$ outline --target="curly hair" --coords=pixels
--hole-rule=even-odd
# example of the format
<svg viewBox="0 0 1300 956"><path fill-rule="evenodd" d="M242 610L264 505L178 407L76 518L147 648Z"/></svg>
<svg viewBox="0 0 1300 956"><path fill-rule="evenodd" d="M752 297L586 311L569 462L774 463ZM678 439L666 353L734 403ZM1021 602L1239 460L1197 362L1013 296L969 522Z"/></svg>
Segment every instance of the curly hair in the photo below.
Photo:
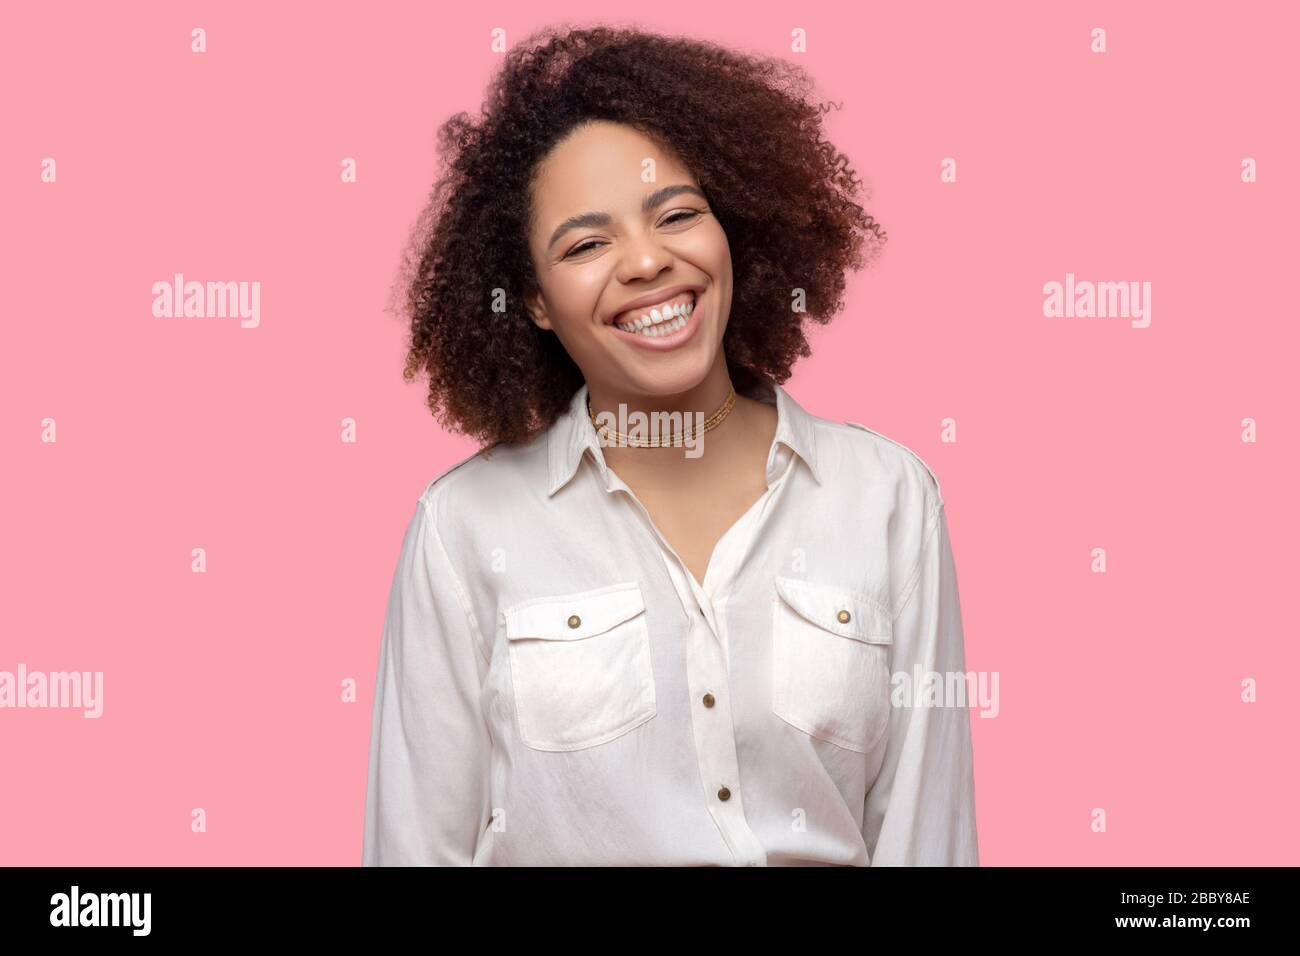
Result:
<svg viewBox="0 0 1300 956"><path fill-rule="evenodd" d="M421 371L429 373L427 404L440 424L489 445L527 441L554 422L584 378L553 332L538 328L528 317L524 296L538 287L528 244L531 187L538 165L560 140L587 121L604 120L627 124L685 158L727 237L733 261L733 299L722 347L738 393L765 377L783 384L798 356L810 355L803 322L827 323L841 309L847 267L860 268L882 249L887 236L855 200L861 185L845 157L823 138L822 115L829 107L809 99L812 84L801 68L777 59L748 55L703 41L655 35L631 28L547 28L509 51L489 86L479 120L461 111L439 127L440 175L409 239L398 280L410 329L403 379L409 382ZM794 290L804 290L804 312L790 308Z"/></svg>

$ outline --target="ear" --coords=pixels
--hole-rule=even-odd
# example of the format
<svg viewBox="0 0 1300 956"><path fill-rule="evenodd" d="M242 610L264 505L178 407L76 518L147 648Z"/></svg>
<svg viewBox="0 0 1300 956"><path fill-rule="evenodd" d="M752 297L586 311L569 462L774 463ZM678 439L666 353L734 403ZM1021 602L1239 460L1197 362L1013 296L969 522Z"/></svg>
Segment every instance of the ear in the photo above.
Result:
<svg viewBox="0 0 1300 956"><path fill-rule="evenodd" d="M540 328L546 330L553 330L552 324L544 302L538 290L534 288L525 294L524 299L526 309L532 322Z"/></svg>

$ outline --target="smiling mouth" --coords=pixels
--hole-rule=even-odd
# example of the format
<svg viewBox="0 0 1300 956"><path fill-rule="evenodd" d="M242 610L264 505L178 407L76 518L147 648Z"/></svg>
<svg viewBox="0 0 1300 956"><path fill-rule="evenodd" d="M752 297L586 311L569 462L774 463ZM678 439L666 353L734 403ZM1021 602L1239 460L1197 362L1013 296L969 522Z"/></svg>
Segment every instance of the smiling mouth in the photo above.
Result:
<svg viewBox="0 0 1300 956"><path fill-rule="evenodd" d="M668 335L682 328L688 323L695 306L696 294L692 291L686 291L652 307L638 310L639 314L626 316L613 323L616 327L625 332L650 337Z"/></svg>

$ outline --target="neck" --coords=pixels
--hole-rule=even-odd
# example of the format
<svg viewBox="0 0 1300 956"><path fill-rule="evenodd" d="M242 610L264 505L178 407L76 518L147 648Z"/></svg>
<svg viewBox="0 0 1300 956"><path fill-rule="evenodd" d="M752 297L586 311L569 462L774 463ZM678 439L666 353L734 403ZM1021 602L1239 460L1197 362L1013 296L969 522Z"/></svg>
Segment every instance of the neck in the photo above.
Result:
<svg viewBox="0 0 1300 956"><path fill-rule="evenodd" d="M707 417L717 411L727 400L733 385L724 363L714 368L695 386L683 392L663 395L608 390L604 385L588 383L588 392L591 410L595 414L608 413L620 419L620 412L629 417L637 412L647 415L680 413L684 420L693 422L697 412Z"/></svg>
<svg viewBox="0 0 1300 956"><path fill-rule="evenodd" d="M750 433L766 427L762 403L737 395L733 407L721 422L706 432L700 425L727 403L733 385L723 361L693 388L684 392L665 395L614 393L597 386L588 388L592 413L605 422L612 422L615 429L630 430L620 426L620 404L628 424L634 423L633 412L645 413L645 422L653 421L656 413L681 413L675 419L658 420L667 432L658 432L661 439L670 439L685 426L688 438L684 443L650 447L601 442L606 463L617 472L635 473L647 469L657 473L682 467L689 468L707 458L717 464L743 446Z"/></svg>

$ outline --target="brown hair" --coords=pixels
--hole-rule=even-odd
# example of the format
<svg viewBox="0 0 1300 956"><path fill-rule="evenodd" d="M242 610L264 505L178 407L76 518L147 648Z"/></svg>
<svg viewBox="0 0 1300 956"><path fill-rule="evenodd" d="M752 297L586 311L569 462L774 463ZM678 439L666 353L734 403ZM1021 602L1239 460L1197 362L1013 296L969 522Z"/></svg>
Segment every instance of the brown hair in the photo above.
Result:
<svg viewBox="0 0 1300 956"><path fill-rule="evenodd" d="M846 158L824 139L821 122L826 107L810 99L811 82L801 68L778 59L746 55L707 42L597 26L579 30L544 29L510 51L489 87L480 119L458 112L439 128L440 174L404 253L399 285L410 333L403 377L408 382L423 370L430 376L426 403L441 424L487 444L525 441L554 422L584 378L553 332L535 327L524 306L525 293L537 287L528 244L530 185L538 164L559 140L586 121L605 120L631 125L685 158L729 240L733 265L733 299L723 344L735 388L742 392L762 376L783 384L798 357L811 355L803 325L807 318L826 325L841 308L847 268L862 268L864 241L873 260L887 236L855 200L861 186ZM805 290L805 313L790 309L794 290Z"/></svg>

